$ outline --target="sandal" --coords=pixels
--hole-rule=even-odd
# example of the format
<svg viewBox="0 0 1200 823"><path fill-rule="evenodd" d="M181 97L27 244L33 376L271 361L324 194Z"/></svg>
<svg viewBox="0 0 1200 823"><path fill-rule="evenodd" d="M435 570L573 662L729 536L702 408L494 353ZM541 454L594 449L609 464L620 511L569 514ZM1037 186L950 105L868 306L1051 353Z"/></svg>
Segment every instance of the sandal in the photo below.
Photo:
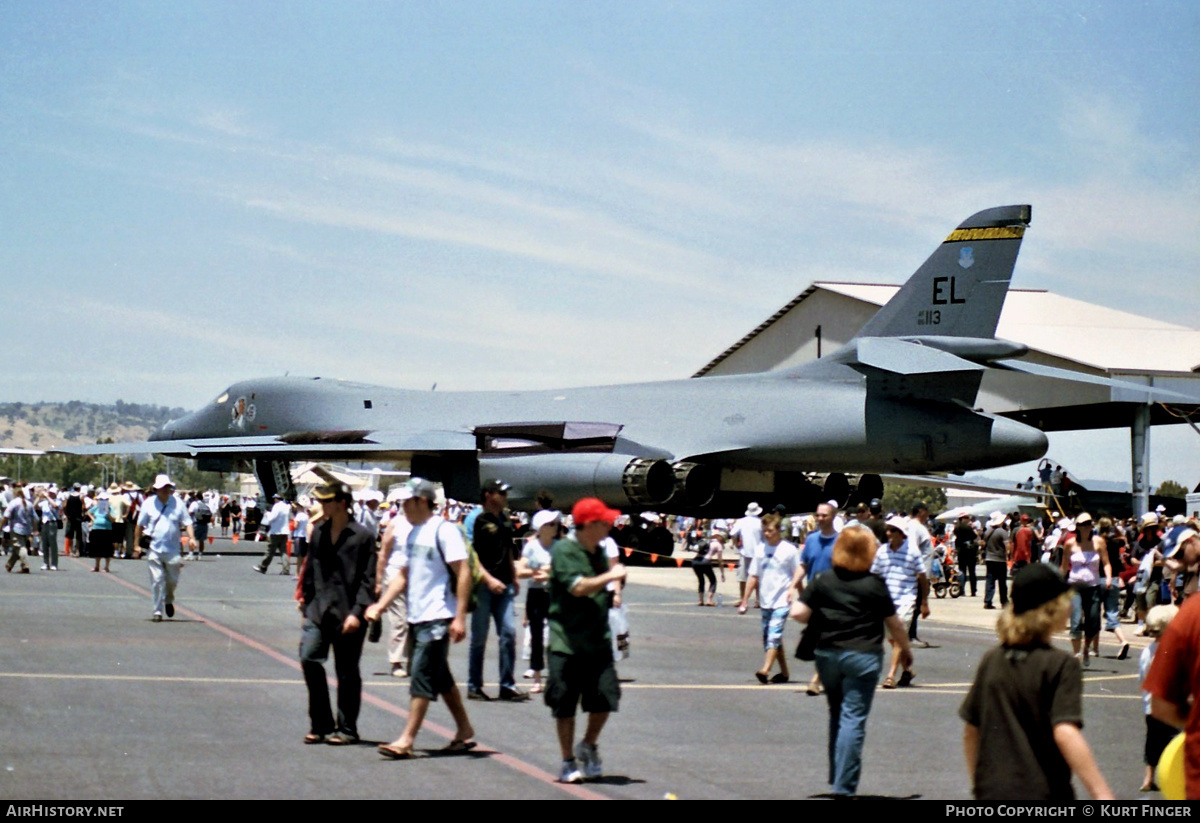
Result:
<svg viewBox="0 0 1200 823"><path fill-rule="evenodd" d="M882 684L882 688L891 690L896 688L896 684L893 677L889 676L884 680Z"/></svg>
<svg viewBox="0 0 1200 823"><path fill-rule="evenodd" d="M380 744L377 748L378 753L386 759L395 760L403 760L412 759L416 756L411 748L403 749L396 747L391 744Z"/></svg>
<svg viewBox="0 0 1200 823"><path fill-rule="evenodd" d="M468 741L457 738L455 738L440 751L450 753L466 752L472 750L479 744L475 741Z"/></svg>

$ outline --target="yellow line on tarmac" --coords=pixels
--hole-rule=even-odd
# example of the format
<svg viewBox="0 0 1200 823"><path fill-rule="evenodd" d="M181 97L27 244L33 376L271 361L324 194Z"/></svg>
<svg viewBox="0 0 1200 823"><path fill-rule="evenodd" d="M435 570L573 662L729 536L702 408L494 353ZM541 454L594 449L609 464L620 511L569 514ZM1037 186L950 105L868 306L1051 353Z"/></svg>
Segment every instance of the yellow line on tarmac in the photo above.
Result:
<svg viewBox="0 0 1200 823"><path fill-rule="evenodd" d="M1115 675L1092 677L1084 677L1084 684L1089 683L1113 680L1119 680L1136 679L1140 676L1136 674L1127 674L1125 675ZM924 682L920 684L920 688L969 688L973 683L940 683L936 684Z"/></svg>
<svg viewBox="0 0 1200 823"><path fill-rule="evenodd" d="M52 595L56 600L67 599L116 599L125 600L138 599L134 594L123 595L80 593L64 593L56 592ZM7 590L4 594L5 599L27 597L45 600L48 594L44 591L32 591L24 592Z"/></svg>
<svg viewBox="0 0 1200 823"><path fill-rule="evenodd" d="M245 685L303 685L303 679L192 677L170 676L45 673L0 673L0 678L24 680L93 681ZM622 690L663 691L685 690L692 691L753 691L762 693L797 694L803 685L802 681L794 681L789 684L777 684L774 688L760 684L669 684L621 683ZM937 684L922 683L919 687L896 689L895 693L966 694L970 684L954 683ZM408 682L364 680L364 685L373 688L408 688ZM1141 695L1098 694L1085 692L1084 696L1090 698L1140 700ZM1099 678L1094 680L1128 679L1136 675ZM779 685L791 687L778 689Z"/></svg>
<svg viewBox="0 0 1200 823"><path fill-rule="evenodd" d="M198 598L188 597L188 604L200 603L219 604L256 604L285 605L295 609L294 602L290 597L264 598L250 598L218 597ZM138 595L133 593L125 595L119 594L64 593L54 593L54 599L115 599L124 600L139 599ZM10 591L5 591L4 595L6 599L10 598L27 597L43 600L48 596L45 591L16 592Z"/></svg>
<svg viewBox="0 0 1200 823"><path fill-rule="evenodd" d="M226 678L136 675L71 674L58 673L0 673L0 678L99 681L151 682L160 683L168 682L261 685L304 685L303 678L290 679Z"/></svg>
<svg viewBox="0 0 1200 823"><path fill-rule="evenodd" d="M892 693L901 693L935 695L965 695L969 693L969 688L947 688L939 684L922 684L922 686L902 689L897 689ZM1108 694L1084 692L1083 697L1087 699L1095 698L1106 699L1141 700L1141 695L1128 695ZM949 687L958 684L944 684Z"/></svg>

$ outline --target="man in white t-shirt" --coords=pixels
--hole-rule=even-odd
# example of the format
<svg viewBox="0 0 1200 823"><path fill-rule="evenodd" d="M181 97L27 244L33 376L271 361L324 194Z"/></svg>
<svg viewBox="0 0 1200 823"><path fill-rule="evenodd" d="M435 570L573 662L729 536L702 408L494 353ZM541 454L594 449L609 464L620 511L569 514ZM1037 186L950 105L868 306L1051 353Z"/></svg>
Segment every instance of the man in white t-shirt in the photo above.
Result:
<svg viewBox="0 0 1200 823"><path fill-rule="evenodd" d="M404 546L396 546L399 556L397 572L376 603L367 609L366 618L375 621L401 592L407 592L409 628L412 650L409 662L410 688L410 709L405 729L396 741L378 746L380 754L390 759L407 759L414 756L413 746L430 704L440 696L444 699L456 725L456 736L443 750L450 752L466 751L475 747L474 734L461 696L448 665L449 646L462 640L466 633L466 615L471 589L471 578L466 547L459 529L433 513L437 488L427 480L411 478L400 495L405 516L412 527Z"/></svg>
<svg viewBox="0 0 1200 823"><path fill-rule="evenodd" d="M277 493L272 496L273 505L260 524L260 529L266 532L268 539L268 551L262 562L252 565L253 571L265 575L274 557L278 555L281 562L280 574L290 574L290 560L287 553L287 544L291 514L291 505Z"/></svg>
<svg viewBox="0 0 1200 823"><path fill-rule="evenodd" d="M787 683L790 678L786 655L782 648L783 629L788 617L790 602L794 598L799 580L800 556L799 549L793 544L781 538L782 517L773 513L762 518L762 532L764 540L750 566L748 583L738 608L738 614L745 614L749 596L757 590L762 616L762 632L765 657L763 667L754 674L760 683ZM773 677L769 673L776 662L781 671Z"/></svg>
<svg viewBox="0 0 1200 823"><path fill-rule="evenodd" d="M736 521L729 533L735 541L739 551L739 563L737 574L739 589L739 601L745 600L750 565L763 542L763 531L760 516L763 510L757 502L752 502L747 508L744 517Z"/></svg>

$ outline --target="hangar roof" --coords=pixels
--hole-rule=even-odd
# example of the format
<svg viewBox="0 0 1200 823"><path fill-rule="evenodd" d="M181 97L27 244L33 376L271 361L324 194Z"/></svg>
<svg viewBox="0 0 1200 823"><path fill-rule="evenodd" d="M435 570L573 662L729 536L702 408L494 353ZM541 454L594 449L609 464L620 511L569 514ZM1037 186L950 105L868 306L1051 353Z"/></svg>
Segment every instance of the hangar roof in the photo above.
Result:
<svg viewBox="0 0 1200 823"><path fill-rule="evenodd" d="M1040 290L1009 289L996 332L997 337L1022 343L1033 349L1108 371L1156 371L1189 372L1200 371L1200 330L1181 326ZM821 288L881 306L899 290L899 285L846 283L818 281L801 298Z"/></svg>

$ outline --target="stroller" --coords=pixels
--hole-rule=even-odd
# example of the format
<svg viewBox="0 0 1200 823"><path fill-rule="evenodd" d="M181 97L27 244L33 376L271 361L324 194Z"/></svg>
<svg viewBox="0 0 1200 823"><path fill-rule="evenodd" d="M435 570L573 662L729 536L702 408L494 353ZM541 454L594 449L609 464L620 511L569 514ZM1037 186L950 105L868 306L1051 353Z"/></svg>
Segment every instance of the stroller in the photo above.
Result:
<svg viewBox="0 0 1200 823"><path fill-rule="evenodd" d="M936 597L940 599L945 598L948 593L951 598L959 598L962 593L960 574L953 549L942 543L935 551L932 561L932 572L931 587Z"/></svg>

